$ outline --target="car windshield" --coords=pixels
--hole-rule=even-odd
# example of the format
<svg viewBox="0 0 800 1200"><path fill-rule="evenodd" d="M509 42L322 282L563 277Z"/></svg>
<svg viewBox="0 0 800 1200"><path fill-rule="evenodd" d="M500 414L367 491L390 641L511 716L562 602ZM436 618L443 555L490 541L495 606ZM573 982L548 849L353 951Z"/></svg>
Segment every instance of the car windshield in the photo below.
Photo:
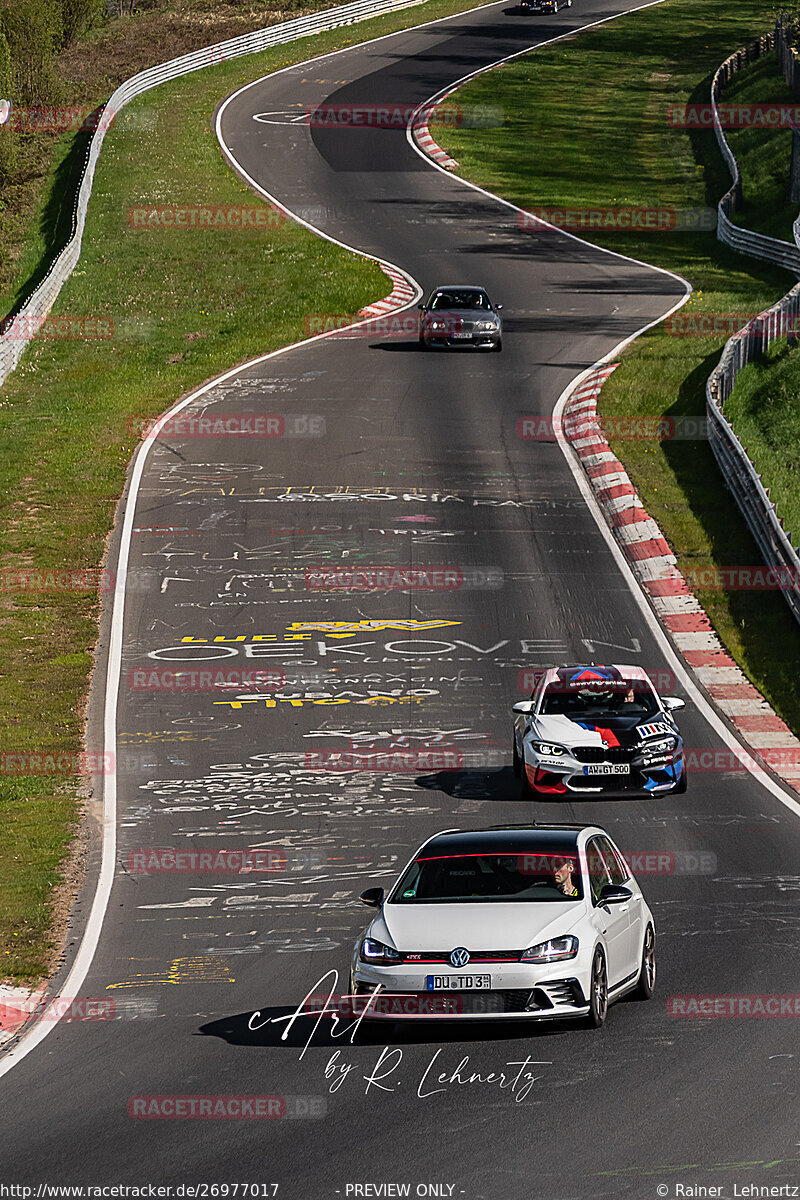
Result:
<svg viewBox="0 0 800 1200"><path fill-rule="evenodd" d="M401 904L419 903L488 902L567 902L582 898L583 892L574 843L562 853L554 853L552 849L510 853L473 853L462 856L420 857L411 864L392 894L391 902Z"/></svg>
<svg viewBox="0 0 800 1200"><path fill-rule="evenodd" d="M652 688L643 680L623 680L584 682L556 682L548 686L544 695L540 711L544 715L564 715L574 720L584 717L622 717L629 716L637 718L654 714L660 710L659 702Z"/></svg>
<svg viewBox="0 0 800 1200"><path fill-rule="evenodd" d="M430 303L429 308L433 311L438 311L458 309L476 309L491 310L491 305L487 295L483 292L475 290L451 290L436 293Z"/></svg>

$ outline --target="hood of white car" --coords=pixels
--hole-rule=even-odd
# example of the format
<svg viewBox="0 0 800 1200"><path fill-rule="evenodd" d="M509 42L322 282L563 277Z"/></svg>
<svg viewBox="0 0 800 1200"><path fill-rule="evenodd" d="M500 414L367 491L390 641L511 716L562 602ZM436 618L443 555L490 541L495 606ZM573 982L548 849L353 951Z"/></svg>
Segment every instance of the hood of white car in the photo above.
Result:
<svg viewBox="0 0 800 1200"><path fill-rule="evenodd" d="M509 902L442 904L417 904L387 905L371 926L370 935L380 941L388 942L402 952L431 951L448 951L457 947L464 947L471 951L486 951L521 950L539 941L568 934L586 913L586 901L565 901L543 902Z"/></svg>
<svg viewBox="0 0 800 1200"><path fill-rule="evenodd" d="M533 719L531 731L539 740L549 740L562 745L570 746L581 745L602 747L604 739L598 729L586 728L577 724L564 715L540 715Z"/></svg>
<svg viewBox="0 0 800 1200"><path fill-rule="evenodd" d="M678 735L676 727L667 715L661 712L646 717L640 712L636 715L628 715L623 712L596 719L587 719L579 723L563 715L539 715L532 717L526 736L533 735L537 740L554 742L570 748L576 746L619 746L634 747L644 739Z"/></svg>

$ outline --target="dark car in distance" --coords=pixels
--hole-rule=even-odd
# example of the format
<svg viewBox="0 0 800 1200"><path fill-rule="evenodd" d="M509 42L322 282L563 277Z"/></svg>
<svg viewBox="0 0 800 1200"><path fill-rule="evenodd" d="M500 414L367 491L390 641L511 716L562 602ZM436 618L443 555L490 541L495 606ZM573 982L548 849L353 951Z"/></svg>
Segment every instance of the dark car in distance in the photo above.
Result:
<svg viewBox="0 0 800 1200"><path fill-rule="evenodd" d="M572 5L572 0L520 0L520 11L527 12L557 13L560 7L568 7Z"/></svg>

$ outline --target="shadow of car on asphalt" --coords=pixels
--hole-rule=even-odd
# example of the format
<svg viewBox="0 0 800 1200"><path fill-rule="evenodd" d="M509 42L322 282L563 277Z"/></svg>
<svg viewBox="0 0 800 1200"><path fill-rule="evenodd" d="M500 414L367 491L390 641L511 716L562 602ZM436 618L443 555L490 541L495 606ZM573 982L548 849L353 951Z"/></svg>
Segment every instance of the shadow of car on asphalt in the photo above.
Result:
<svg viewBox="0 0 800 1200"><path fill-rule="evenodd" d="M309 1045L319 1048L340 1047L344 1045L385 1045L388 1037L396 1044L447 1044L468 1042L500 1042L549 1034L563 1034L575 1031L576 1021L563 1020L541 1021L507 1018L495 1021L488 1019L470 1021L466 1018L448 1021L447 1017L413 1018L399 1021L390 1017L358 1020L350 1015L333 1020L331 1015L297 1014L301 999L296 1006L280 1005L224 1017L199 1027L195 1034L219 1038L230 1045L295 1049ZM249 1028L252 1019L258 1028Z"/></svg>

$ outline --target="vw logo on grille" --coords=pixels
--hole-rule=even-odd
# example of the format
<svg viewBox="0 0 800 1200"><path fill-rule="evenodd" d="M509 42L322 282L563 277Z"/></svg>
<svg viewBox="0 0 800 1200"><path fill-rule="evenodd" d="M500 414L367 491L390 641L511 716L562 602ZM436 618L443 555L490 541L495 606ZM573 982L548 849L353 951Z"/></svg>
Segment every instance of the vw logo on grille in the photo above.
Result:
<svg viewBox="0 0 800 1200"><path fill-rule="evenodd" d="M456 948L451 953L449 957L451 965L454 967L464 967L470 962L470 953L464 948Z"/></svg>

